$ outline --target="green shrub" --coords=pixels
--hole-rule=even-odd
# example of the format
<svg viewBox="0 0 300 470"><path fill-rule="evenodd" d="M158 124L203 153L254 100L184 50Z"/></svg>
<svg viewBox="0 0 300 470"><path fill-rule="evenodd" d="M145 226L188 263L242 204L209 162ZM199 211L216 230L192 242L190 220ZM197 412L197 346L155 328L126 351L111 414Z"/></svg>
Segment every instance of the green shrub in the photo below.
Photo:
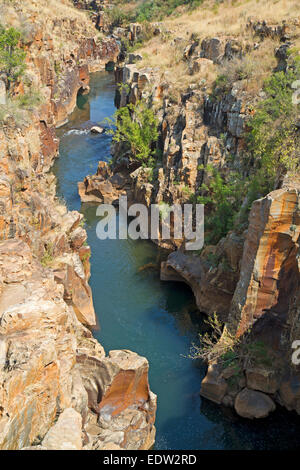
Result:
<svg viewBox="0 0 300 470"><path fill-rule="evenodd" d="M296 125L298 118L298 107L293 103L292 96L295 90L291 86L300 76L300 64L296 59L286 72L281 71L273 73L264 83L264 97L257 106L254 115L248 123L248 128L246 136L247 148L245 155L245 170L239 174L231 173L226 181L216 169L208 167L199 169L205 170L211 178L208 185L202 185L199 191L201 195L195 195L192 200L206 205L206 240L210 243L216 243L232 229L240 227L245 228L252 203L257 199L263 197L275 188L276 179L287 172L294 173L298 167L300 159L300 141L299 130ZM231 81L227 75L219 75L215 85L215 90L226 92L231 85Z"/></svg>
<svg viewBox="0 0 300 470"><path fill-rule="evenodd" d="M128 148L131 159L140 162L142 165L150 167L154 165L154 157L157 152L153 148L158 138L158 121L152 110L148 108L144 102L138 102L135 106L131 104L121 108L115 112L113 121L112 122L116 127L110 131L113 136L113 141L118 143L123 142Z"/></svg>
<svg viewBox="0 0 300 470"><path fill-rule="evenodd" d="M21 76L25 69L25 61L26 53L18 46L21 36L20 32L13 28L4 29L3 27L0 27L0 71L5 73L7 75L8 83L8 88L10 88L10 84L14 81Z"/></svg>
<svg viewBox="0 0 300 470"><path fill-rule="evenodd" d="M216 314L204 321L208 327L208 331L199 335L199 340L198 344L193 343L190 352L189 358L194 359L200 359L206 361L216 361L223 366L224 369L228 367L232 367L232 375L228 383L235 382L238 377L240 377L245 368L251 366L262 366L271 368L274 360L272 353L263 341L254 339L250 328L243 337L238 338L223 325Z"/></svg>
<svg viewBox="0 0 300 470"><path fill-rule="evenodd" d="M300 77L300 64L298 62L286 72L281 71L274 73L266 82L264 86L265 97L257 106L255 114L249 124L248 147L256 169L256 177L264 187L264 193L273 189L275 180L279 172L283 173L286 171L295 171L299 161L299 132L296 126L296 122L298 118L298 111L297 106L293 104L292 97L294 90L291 85Z"/></svg>
<svg viewBox="0 0 300 470"><path fill-rule="evenodd" d="M108 11L108 17L110 22L113 27L120 27L124 24L130 22L130 18L129 16L125 14L123 10L117 6L116 6L109 10Z"/></svg>
<svg viewBox="0 0 300 470"><path fill-rule="evenodd" d="M209 243L216 243L227 234L229 230L233 229L235 217L238 213L243 195L243 183L239 174L231 173L227 181L223 178L219 171L208 164L205 168L210 177L209 185L201 185L201 195L196 196L196 202L206 206L207 215L205 220L206 240Z"/></svg>
<svg viewBox="0 0 300 470"><path fill-rule="evenodd" d="M53 245L54 244L50 243L45 246L45 251L41 259L41 263L43 267L47 267L50 266L54 259L53 252Z"/></svg>
<svg viewBox="0 0 300 470"><path fill-rule="evenodd" d="M37 106L43 102L43 98L41 94L37 91L30 90L29 92L19 96L16 100L20 107L26 109L31 109Z"/></svg>
<svg viewBox="0 0 300 470"><path fill-rule="evenodd" d="M137 5L135 9L125 14L119 6L125 3L130 3L119 0L117 6L112 9L109 16L114 20L113 26L119 26L127 22L133 22L160 21L166 16L171 15L177 7L185 5L190 11L199 6L203 3L203 0L145 0Z"/></svg>

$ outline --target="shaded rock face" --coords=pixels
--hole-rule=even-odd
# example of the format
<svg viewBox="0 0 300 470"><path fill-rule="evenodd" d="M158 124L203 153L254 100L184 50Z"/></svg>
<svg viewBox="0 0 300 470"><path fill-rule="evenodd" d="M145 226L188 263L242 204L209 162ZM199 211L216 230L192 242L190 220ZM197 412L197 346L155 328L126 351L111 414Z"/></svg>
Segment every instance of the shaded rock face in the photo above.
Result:
<svg viewBox="0 0 300 470"><path fill-rule="evenodd" d="M90 249L86 244L87 235L82 225L82 215L75 211L68 212L66 207L56 198L55 178L48 171L57 153L58 145L54 128L65 120L75 104L78 89L87 90L89 71L96 70L117 54L118 48L114 40L104 40L101 44L94 39L94 30L87 19L66 17L59 11L49 21L52 37L43 18L36 13L30 17L31 3L24 2L19 8L28 24L25 47L27 51L28 75L45 95L45 100L38 110L24 113L24 121L16 126L13 118L7 118L0 130L0 404L0 449L71 449L92 448L147 449L154 444L156 399L148 388L148 362L134 353L118 351L106 358L103 348L93 337L87 326L92 327L96 322L91 290L88 284L90 273L89 259ZM8 7L3 17L7 24L18 24L20 14ZM93 425L102 433L89 433L86 428ZM57 39L64 44L57 49ZM54 65L57 60L62 68Z"/></svg>
<svg viewBox="0 0 300 470"><path fill-rule="evenodd" d="M299 184L298 175L275 186L282 188L257 201L253 205L249 220L249 228L242 233L231 232L214 247L206 246L200 255L192 255L184 252L184 243L173 240L167 247L173 251L161 268L161 279L185 282L193 289L199 310L209 315L216 313L224 322L228 330L241 341L251 329L252 340L263 343L272 360L270 365L253 362L243 366L235 387L231 388L229 383L234 374L224 374L223 366L210 364L207 376L203 382L201 392L207 399L233 407L239 393L236 411L250 418L266 416L273 410L275 401L290 409L299 410L299 371L291 365L292 341L300 338L299 281ZM226 91L215 99L207 94L205 87L198 84L191 85L177 101L172 95L172 90L167 81L167 73L161 78L156 70L148 68L140 69L137 64L128 63L115 69L116 82L127 86L121 86L116 95L116 105L120 107L143 99L154 106L160 123L160 136L158 146L162 153L162 162L154 177L150 179L145 168L124 172L131 179L130 194L133 200L148 205L163 202L168 204L188 202L191 195L201 193L201 187L210 183L209 166L219 171L226 181L232 172L250 173L252 169L243 157L247 124L253 113L253 97L249 97L243 89L243 80L234 83L230 91ZM248 44L233 37L214 37L192 42L185 48L183 55L191 75L209 70L212 65L242 57L257 46L254 42ZM247 27L262 40L267 37L278 38L282 44L275 52L278 63L278 70L285 70L290 42L298 35L299 20L291 20L289 24L274 25L250 20ZM120 146L116 146L114 152L117 162L115 172L120 171L121 163L129 160ZM252 403L257 396L261 409L255 410Z"/></svg>
<svg viewBox="0 0 300 470"><path fill-rule="evenodd" d="M251 419L256 418L264 418L268 416L271 412L275 410L276 406L272 399L268 396L262 393L244 388L237 396L235 402L235 409L240 416Z"/></svg>
<svg viewBox="0 0 300 470"><path fill-rule="evenodd" d="M240 373L242 378L233 392L228 391L222 402L232 407L229 402L230 396L235 399L235 409L239 415L249 418L258 418L267 416L275 408L274 400L288 409L300 412L299 401L300 382L298 368L292 364L292 343L299 338L299 290L298 243L300 226L299 221L299 193L297 188L291 186L291 180L282 189L272 192L264 198L254 202L251 210L248 229L241 262L240 277L231 304L227 328L241 340L250 329L252 341L262 344L265 352L260 364L244 365ZM223 376L226 380L222 366L220 366L212 384L210 371L204 381L204 392L206 382L211 384L205 396L214 401L219 389L219 383ZM248 389L242 390L246 384Z"/></svg>
<svg viewBox="0 0 300 470"><path fill-rule="evenodd" d="M222 403L228 387L226 382L220 373L218 366L215 364L210 364L208 368L208 372L202 382L201 387L200 393L203 397L207 398L215 403L220 404Z"/></svg>
<svg viewBox="0 0 300 470"><path fill-rule="evenodd" d="M222 318L226 318L234 292L238 277L238 272L226 270L222 269L221 265L217 267L213 267L203 258L186 254L179 251L177 251L169 255L167 261L162 263L161 268L161 280L166 281L182 281L188 284L192 288L199 310L210 315L216 313Z"/></svg>

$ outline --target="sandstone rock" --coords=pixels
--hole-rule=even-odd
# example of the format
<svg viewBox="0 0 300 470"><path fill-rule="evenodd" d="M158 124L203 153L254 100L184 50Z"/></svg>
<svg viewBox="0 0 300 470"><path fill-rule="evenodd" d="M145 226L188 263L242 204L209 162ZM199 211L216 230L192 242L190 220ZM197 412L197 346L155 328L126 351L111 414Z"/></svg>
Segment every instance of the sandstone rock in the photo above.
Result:
<svg viewBox="0 0 300 470"><path fill-rule="evenodd" d="M47 448L47 450L82 450L82 418L80 414L72 408L67 408L59 417L57 422L48 432L42 442L42 446Z"/></svg>
<svg viewBox="0 0 300 470"><path fill-rule="evenodd" d="M275 394L279 387L279 382L278 378L274 373L274 371L267 370L260 368L252 368L246 370L247 388L260 391L266 393L271 394Z"/></svg>
<svg viewBox="0 0 300 470"><path fill-rule="evenodd" d="M296 190L283 189L272 192L264 198L254 202L250 215L250 222L243 254L241 276L234 295L231 310L231 322L239 322L238 335L243 334L257 319L267 315L272 308L288 311L289 288L294 289L287 279L294 274L296 280L298 276L298 267L295 262L296 250L295 244L300 230L298 206L298 194ZM295 231L290 231L294 223ZM284 291L284 295L279 294Z"/></svg>
<svg viewBox="0 0 300 470"><path fill-rule="evenodd" d="M93 441L93 448L100 449L110 442L127 449L149 449L153 445L155 433L154 423L156 408L156 396L150 392L147 378L148 370L148 364L147 360L129 351L111 351L108 357L99 358L90 349L80 348L78 352L77 360L84 385L88 393L89 407L99 415L99 425L101 429L97 429L96 435L93 439L90 426L86 429Z"/></svg>
<svg viewBox="0 0 300 470"><path fill-rule="evenodd" d="M31 267L32 265L32 254L28 245L20 240L13 239L0 243L0 270L1 276L4 282L9 283L21 282L31 277L32 271Z"/></svg>
<svg viewBox="0 0 300 470"><path fill-rule="evenodd" d="M213 61L205 58L197 58L193 60L192 60L189 66L189 73L192 75L198 73L206 73L208 69L212 66L213 66Z"/></svg>
<svg viewBox="0 0 300 470"><path fill-rule="evenodd" d="M216 364L210 364L206 375L201 384L200 394L204 397L218 404L221 404L227 390L227 385L226 381L222 378L220 370Z"/></svg>
<svg viewBox="0 0 300 470"><path fill-rule="evenodd" d="M64 285L64 299L73 306L76 315L80 322L87 325L92 326L96 325L96 318L92 298L91 288L86 281L82 264L78 256L79 267L74 262L78 257L68 257L66 256L59 259L62 268L64 261L65 263L65 270L55 271L55 278L58 283Z"/></svg>
<svg viewBox="0 0 300 470"><path fill-rule="evenodd" d="M235 402L235 409L238 414L243 417L251 419L256 418L263 418L269 415L276 408L275 404L272 399L268 396L260 392L254 391L246 388L237 395Z"/></svg>
<svg viewBox="0 0 300 470"><path fill-rule="evenodd" d="M103 180L108 179L112 174L111 170L107 162L101 161L99 161L97 170L96 174L97 176L102 177Z"/></svg>
<svg viewBox="0 0 300 470"><path fill-rule="evenodd" d="M81 227L77 227L71 234L70 236L71 240L71 245L74 250L78 251L86 241L87 239L87 235L85 230Z"/></svg>

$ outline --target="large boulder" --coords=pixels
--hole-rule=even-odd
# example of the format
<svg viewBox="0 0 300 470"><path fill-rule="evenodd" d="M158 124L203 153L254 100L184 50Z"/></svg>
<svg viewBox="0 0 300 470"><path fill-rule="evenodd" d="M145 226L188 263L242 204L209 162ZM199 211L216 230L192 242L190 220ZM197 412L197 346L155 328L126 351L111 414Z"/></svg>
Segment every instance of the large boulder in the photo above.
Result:
<svg viewBox="0 0 300 470"><path fill-rule="evenodd" d="M271 412L275 410L276 406L273 400L267 395L263 393L245 388L240 392L238 394L235 400L234 406L237 413L242 417L251 419L256 418L264 418L268 416Z"/></svg>
<svg viewBox="0 0 300 470"><path fill-rule="evenodd" d="M105 449L109 445L117 445L129 450L138 449L142 450L151 448L154 443L155 433L154 425L156 409L156 396L149 390L148 375L148 360L130 351L124 350L111 351L107 357L96 354L89 348L80 348L77 357L77 362L82 379L88 395L89 408L98 416L98 424L86 427L92 449Z"/></svg>

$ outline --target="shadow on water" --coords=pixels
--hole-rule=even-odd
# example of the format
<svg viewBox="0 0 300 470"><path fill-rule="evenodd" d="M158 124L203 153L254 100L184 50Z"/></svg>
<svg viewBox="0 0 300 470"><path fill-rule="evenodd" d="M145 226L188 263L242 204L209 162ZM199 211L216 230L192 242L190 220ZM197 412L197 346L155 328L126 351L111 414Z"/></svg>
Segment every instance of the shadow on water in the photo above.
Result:
<svg viewBox="0 0 300 470"><path fill-rule="evenodd" d="M87 130L93 125L112 115L114 111L114 88L113 76L105 72L93 74L91 81L91 92L89 96L79 96L77 108L71 116L68 124L57 131L61 139L59 156L53 168L58 180L58 194L64 198L70 210L81 210L85 217L89 243L92 249L91 266L91 284L96 312L99 319L100 329L94 333L106 350L125 348L130 349L148 358L150 365L150 387L158 396L156 449L299 449L298 439L300 424L296 415L279 410L266 420L253 422L238 418L233 412L200 398L199 393L201 381L205 373L204 364L186 359L191 343L197 339L197 332L201 326L201 317L196 310L192 293L186 285L178 283L164 283L160 281L157 267L160 257L165 255L155 245L147 241L117 240L100 241L96 236L96 206L81 205L77 190L77 182L83 180L86 175L95 173L98 161L110 158L111 137L107 135L93 135ZM149 263L154 266L150 269L140 269Z"/></svg>

